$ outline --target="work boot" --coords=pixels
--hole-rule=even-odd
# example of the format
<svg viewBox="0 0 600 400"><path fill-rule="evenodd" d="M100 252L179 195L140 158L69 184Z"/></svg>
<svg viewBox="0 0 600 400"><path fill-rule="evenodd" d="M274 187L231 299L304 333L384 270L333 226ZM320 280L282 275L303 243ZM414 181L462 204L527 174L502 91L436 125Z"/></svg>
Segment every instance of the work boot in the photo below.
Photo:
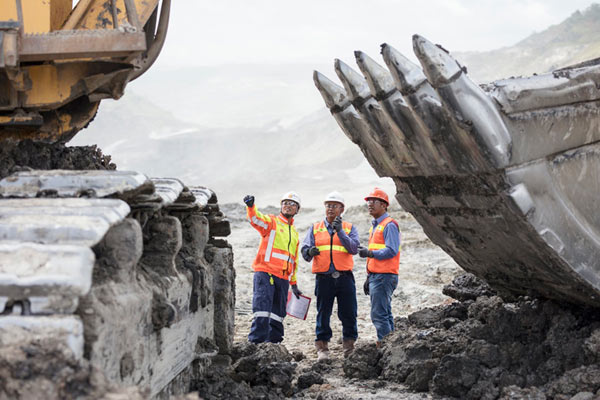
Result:
<svg viewBox="0 0 600 400"><path fill-rule="evenodd" d="M328 343L325 341L316 341L315 344L317 351L317 361L328 360L329 358L329 354Z"/></svg>
<svg viewBox="0 0 600 400"><path fill-rule="evenodd" d="M355 341L354 339L344 339L343 342L343 348L344 358L346 358L352 353L354 349L354 345Z"/></svg>

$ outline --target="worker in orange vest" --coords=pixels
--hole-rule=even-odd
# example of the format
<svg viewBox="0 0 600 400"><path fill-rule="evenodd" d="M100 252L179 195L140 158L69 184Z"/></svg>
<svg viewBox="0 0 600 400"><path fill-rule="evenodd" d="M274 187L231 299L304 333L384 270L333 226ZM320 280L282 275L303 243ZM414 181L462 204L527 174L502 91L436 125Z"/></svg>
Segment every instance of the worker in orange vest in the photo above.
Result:
<svg viewBox="0 0 600 400"><path fill-rule="evenodd" d="M400 233L398 223L387 214L389 203L389 197L381 188L374 188L365 199L370 215L374 218L369 233L369 241L368 248L359 248L359 256L367 259L367 278L363 287L365 294L370 295L371 307L371 319L377 331L377 346L379 347L382 339L394 329L394 324L391 305L392 295L398 284L398 277L400 257Z"/></svg>
<svg viewBox="0 0 600 400"><path fill-rule="evenodd" d="M308 262L312 261L312 271L315 275L315 293L317 300L316 338L315 343L318 361L330 358L328 344L332 336L330 322L334 301L337 297L338 316L342 324L343 344L345 358L353 351L355 342L358 336L357 323L357 305L355 279L353 273L353 255L357 253L359 244L359 237L356 228L350 223L342 220L341 216L344 211L345 204L342 195L337 192L332 192L326 196L324 203L325 207L325 219L314 224L305 237L302 244L301 250L303 258Z"/></svg>
<svg viewBox="0 0 600 400"><path fill-rule="evenodd" d="M261 235L261 242L255 259L253 263L254 274L253 285L253 302L252 306L254 318L248 338L250 342L257 343L267 342L278 343L283 340L284 332L283 320L286 314L286 306L290 283L292 291L297 298L301 293L297 286L296 275L298 260L299 236L293 224L293 218L298 212L300 208L300 198L296 192L288 192L281 197L280 215L264 215L259 211L254 203L254 196L248 195L244 197L249 222Z"/></svg>

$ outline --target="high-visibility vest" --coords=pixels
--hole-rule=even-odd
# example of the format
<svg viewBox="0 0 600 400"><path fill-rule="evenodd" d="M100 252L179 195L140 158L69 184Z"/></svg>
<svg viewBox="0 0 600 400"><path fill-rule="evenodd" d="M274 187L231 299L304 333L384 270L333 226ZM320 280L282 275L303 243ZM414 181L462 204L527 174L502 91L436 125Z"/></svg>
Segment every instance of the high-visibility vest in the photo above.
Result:
<svg viewBox="0 0 600 400"><path fill-rule="evenodd" d="M296 274L298 257L299 237L297 230L293 225L293 219L288 220L282 215L265 215L259 212L255 206L247 209L247 216L251 223L261 234L261 242L253 264L254 271L266 272L283 279L289 279L292 284L296 284Z"/></svg>
<svg viewBox="0 0 600 400"><path fill-rule="evenodd" d="M373 258L367 258L367 271L375 273L387 273L398 274L399 270L400 255L401 251L399 246L397 254L390 259L380 260ZM377 225L374 230L371 226L369 233L369 238L368 250L379 250L386 247L383 232L388 223L393 223L397 224L391 217L387 217Z"/></svg>
<svg viewBox="0 0 600 400"><path fill-rule="evenodd" d="M313 258L312 269L313 273L327 272L332 261L337 271L351 271L353 268L353 257L342 244L336 231L333 236L330 235L324 221L313 224L313 233L315 241L315 246L319 249L320 253ZM348 235L352 228L352 224L344 221L341 227Z"/></svg>

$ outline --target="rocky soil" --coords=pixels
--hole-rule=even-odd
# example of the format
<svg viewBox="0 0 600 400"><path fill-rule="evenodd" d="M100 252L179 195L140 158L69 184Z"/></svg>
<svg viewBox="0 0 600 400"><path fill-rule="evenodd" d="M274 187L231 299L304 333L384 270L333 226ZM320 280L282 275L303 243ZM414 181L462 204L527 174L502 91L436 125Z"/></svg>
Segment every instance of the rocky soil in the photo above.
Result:
<svg viewBox="0 0 600 400"><path fill-rule="evenodd" d="M0 148L0 179L22 169L38 169L42 170L55 169L80 170L112 170L116 169L116 165L112 163L110 155L104 155L100 149L95 146L90 146L68 147L63 144L50 144L35 142L28 140L17 143L8 143L4 142Z"/></svg>

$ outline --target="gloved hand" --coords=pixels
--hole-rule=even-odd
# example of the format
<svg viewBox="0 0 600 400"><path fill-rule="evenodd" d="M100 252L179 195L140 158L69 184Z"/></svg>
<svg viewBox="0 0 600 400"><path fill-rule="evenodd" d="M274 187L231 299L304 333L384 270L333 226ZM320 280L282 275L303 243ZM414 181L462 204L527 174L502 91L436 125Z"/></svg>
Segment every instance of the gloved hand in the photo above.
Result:
<svg viewBox="0 0 600 400"><path fill-rule="evenodd" d="M369 295L370 294L369 283L369 275L367 275L367 277L363 285L363 290L365 295Z"/></svg>
<svg viewBox="0 0 600 400"><path fill-rule="evenodd" d="M298 289L297 284L293 284L295 285L291 285L292 291L294 295L295 295L298 300L302 292Z"/></svg>
<svg viewBox="0 0 600 400"><path fill-rule="evenodd" d="M337 216L334 220L332 224L333 229L337 232L341 232L340 231L342 228L342 218L339 216Z"/></svg>
<svg viewBox="0 0 600 400"><path fill-rule="evenodd" d="M309 248L308 253L309 256L313 257L320 254L320 250L315 246L311 246L313 247Z"/></svg>
<svg viewBox="0 0 600 400"><path fill-rule="evenodd" d="M370 257L368 258L373 258L374 256L372 250L368 250L367 248L361 247L359 249L359 256L363 258Z"/></svg>
<svg viewBox="0 0 600 400"><path fill-rule="evenodd" d="M253 207L255 198L254 197L253 195L246 195L243 200L246 205L250 208Z"/></svg>

